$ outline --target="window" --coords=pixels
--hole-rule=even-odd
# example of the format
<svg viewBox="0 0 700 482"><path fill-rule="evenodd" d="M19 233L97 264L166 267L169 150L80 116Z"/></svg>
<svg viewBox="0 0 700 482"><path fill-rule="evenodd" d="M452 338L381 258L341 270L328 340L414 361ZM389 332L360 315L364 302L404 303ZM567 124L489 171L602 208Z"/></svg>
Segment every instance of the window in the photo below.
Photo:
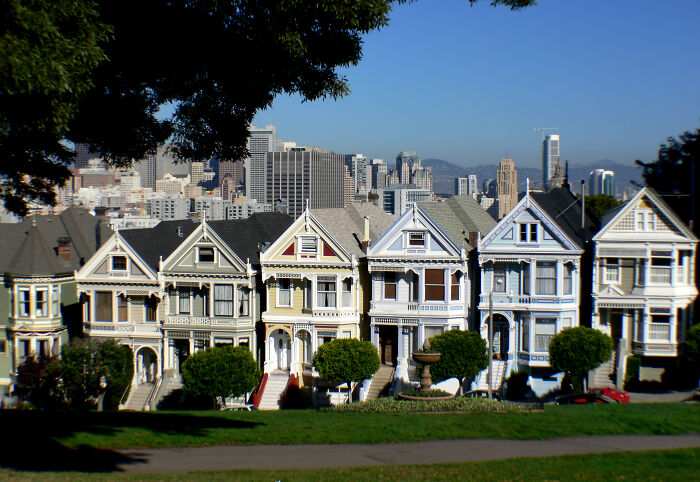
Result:
<svg viewBox="0 0 700 482"><path fill-rule="evenodd" d="M540 352L547 352L549 344L554 336L556 329L556 319L545 319L537 318L535 324L535 351Z"/></svg>
<svg viewBox="0 0 700 482"><path fill-rule="evenodd" d="M179 301L178 312L181 314L190 314L190 288L178 288L178 297Z"/></svg>
<svg viewBox="0 0 700 482"><path fill-rule="evenodd" d="M113 320L112 300L113 298L112 292L105 292L97 291L96 294L96 321L103 321L112 322Z"/></svg>
<svg viewBox="0 0 700 482"><path fill-rule="evenodd" d="M536 295L556 295L556 262L537 262L536 269Z"/></svg>
<svg viewBox="0 0 700 482"><path fill-rule="evenodd" d="M249 348L249 338L245 337L241 337L243 338L239 338L238 342L238 346L244 346Z"/></svg>
<svg viewBox="0 0 700 482"><path fill-rule="evenodd" d="M534 243L537 242L537 232L538 228L536 223L524 223L520 225L520 233L519 242L530 242Z"/></svg>
<svg viewBox="0 0 700 482"><path fill-rule="evenodd" d="M397 287L396 272L384 272L384 299L389 300L395 300L397 295Z"/></svg>
<svg viewBox="0 0 700 482"><path fill-rule="evenodd" d="M408 232L408 241L409 246L416 246L425 247L425 232Z"/></svg>
<svg viewBox="0 0 700 482"><path fill-rule="evenodd" d="M312 282L309 280L305 280L304 287L304 308L307 309L312 309Z"/></svg>
<svg viewBox="0 0 700 482"><path fill-rule="evenodd" d="M494 280L493 291L499 293L506 293L506 276L505 265L501 263L495 263L494 266Z"/></svg>
<svg viewBox="0 0 700 482"><path fill-rule="evenodd" d="M214 285L214 316L233 316L233 285Z"/></svg>
<svg viewBox="0 0 700 482"><path fill-rule="evenodd" d="M352 307L352 278L345 278L342 283L342 299L343 307Z"/></svg>
<svg viewBox="0 0 700 482"><path fill-rule="evenodd" d="M445 289L444 270L429 269L425 269L425 301L445 301Z"/></svg>
<svg viewBox="0 0 700 482"><path fill-rule="evenodd" d="M336 307L336 283L334 277L319 277L317 283L317 305L320 307Z"/></svg>
<svg viewBox="0 0 700 482"><path fill-rule="evenodd" d="M414 302L418 302L419 300L419 279L418 274L414 273L412 273L411 280L411 284L410 288L411 292L411 301Z"/></svg>
<svg viewBox="0 0 700 482"><path fill-rule="evenodd" d="M48 345L48 340L37 340L36 345L37 343L37 357L41 358L45 357L49 354Z"/></svg>
<svg viewBox="0 0 700 482"><path fill-rule="evenodd" d="M441 334L445 331L444 330L442 326L425 326L424 329L424 338L425 340L429 340L433 337Z"/></svg>
<svg viewBox="0 0 700 482"><path fill-rule="evenodd" d="M57 285L52 288L52 316L60 316L60 289Z"/></svg>
<svg viewBox="0 0 700 482"><path fill-rule="evenodd" d="M301 254L317 254L317 238L313 236L301 236L299 239L300 249Z"/></svg>
<svg viewBox="0 0 700 482"><path fill-rule="evenodd" d="M277 302L277 306L291 306L291 281L288 279L279 279L277 282L277 295L278 293Z"/></svg>
<svg viewBox="0 0 700 482"><path fill-rule="evenodd" d="M18 292L19 297L18 304L19 312L19 316L26 317L30 316L30 288L20 288Z"/></svg>
<svg viewBox="0 0 700 482"><path fill-rule="evenodd" d="M240 287L238 290L238 312L239 316L249 316L249 304L250 292L248 288L244 287Z"/></svg>
<svg viewBox="0 0 700 482"><path fill-rule="evenodd" d="M37 288L35 294L36 298L35 313L36 316L41 317L49 316L48 309L48 288Z"/></svg>
<svg viewBox="0 0 700 482"><path fill-rule="evenodd" d="M530 263L523 263L522 266L522 295L530 295Z"/></svg>
<svg viewBox="0 0 700 482"><path fill-rule="evenodd" d="M654 231L655 224L654 215L651 210L640 210L636 212L636 226L638 231Z"/></svg>
<svg viewBox="0 0 700 482"><path fill-rule="evenodd" d="M119 295L117 299L118 301L118 321L123 322L128 320L128 299L123 295Z"/></svg>
<svg viewBox="0 0 700 482"><path fill-rule="evenodd" d="M450 290L451 288L450 299L456 301L460 299L460 276L458 272L456 272L451 274L450 281Z"/></svg>
<svg viewBox="0 0 700 482"><path fill-rule="evenodd" d="M604 258L604 279L606 283L620 283L620 262L619 258Z"/></svg>
<svg viewBox="0 0 700 482"><path fill-rule="evenodd" d="M153 297L149 297L145 299L146 313L146 321L157 321L157 300Z"/></svg>
<svg viewBox="0 0 700 482"><path fill-rule="evenodd" d="M564 294L569 295L573 294L573 275L574 267L570 263L564 264L563 282Z"/></svg>
<svg viewBox="0 0 700 482"><path fill-rule="evenodd" d="M111 261L112 266L112 270L119 271L123 271L127 269L127 260L126 256L112 256Z"/></svg>
<svg viewBox="0 0 700 482"><path fill-rule="evenodd" d="M636 279L637 285L641 286L645 285L646 261L642 259L638 260L637 261L637 281Z"/></svg>
<svg viewBox="0 0 700 482"><path fill-rule="evenodd" d="M521 346L523 351L529 351L530 323L530 318L523 318L522 323L522 341Z"/></svg>
<svg viewBox="0 0 700 482"><path fill-rule="evenodd" d="M670 339L671 318L670 309L662 307L650 307L650 319L651 323L649 326L648 339L656 341L669 341Z"/></svg>
<svg viewBox="0 0 700 482"><path fill-rule="evenodd" d="M203 263L213 263L215 259L214 256L214 247L199 247L198 252L198 262Z"/></svg>
<svg viewBox="0 0 700 482"><path fill-rule="evenodd" d="M0 340L0 354L3 354L7 352L7 344L6 340Z"/></svg>

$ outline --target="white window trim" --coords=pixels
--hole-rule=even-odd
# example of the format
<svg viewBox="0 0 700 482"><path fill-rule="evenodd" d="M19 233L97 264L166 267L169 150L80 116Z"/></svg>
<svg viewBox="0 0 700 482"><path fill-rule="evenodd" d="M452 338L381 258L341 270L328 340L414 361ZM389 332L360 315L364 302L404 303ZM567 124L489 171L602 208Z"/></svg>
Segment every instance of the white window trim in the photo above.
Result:
<svg viewBox="0 0 700 482"><path fill-rule="evenodd" d="M214 245L200 245L196 247L196 253L195 265L201 265L199 264L210 266L217 265L218 261L217 250ZM200 261L200 248L212 249L213 253L213 261Z"/></svg>
<svg viewBox="0 0 700 482"><path fill-rule="evenodd" d="M34 296L33 303L31 303L30 306L33 304L34 316L42 318L47 318L51 316L51 310L50 287L47 285L43 285L34 287ZM38 308L39 304L38 299L38 292L45 292L44 303L46 307L44 311L40 316L38 313Z"/></svg>
<svg viewBox="0 0 700 482"><path fill-rule="evenodd" d="M518 234L517 232L518 239L518 243L537 243L540 236L541 229L540 231L539 223L533 222L522 222L518 224ZM521 239L522 230L522 226L526 226L526 239ZM532 226L535 225L536 235L534 241L532 238Z"/></svg>
<svg viewBox="0 0 700 482"><path fill-rule="evenodd" d="M130 269L130 258L124 253L112 253L109 257L109 268L108 273L117 273L121 274L125 273L129 273ZM113 266L114 258L121 257L125 258L126 263L124 269L114 269Z"/></svg>
<svg viewBox="0 0 700 482"><path fill-rule="evenodd" d="M608 268L607 262L607 258L603 258L603 284L621 284L621 259L617 257L618 263L616 268ZM608 275L613 273L613 271L615 275L614 279L610 279Z"/></svg>
<svg viewBox="0 0 700 482"><path fill-rule="evenodd" d="M342 287L339 286L341 282L338 281L338 276L328 275L318 275L315 280L315 287L314 292L316 299L314 300L315 308L326 310L329 309L339 309L342 302ZM335 293L335 306L322 306L324 307L318 305L318 296L319 292L328 293ZM319 291L319 282L331 282L335 284L335 291ZM339 301L339 293L341 298Z"/></svg>
<svg viewBox="0 0 700 482"><path fill-rule="evenodd" d="M28 318L32 317L33 313L32 286L17 286L16 303L16 317ZM28 311L24 314L22 314L20 306L23 304L20 297L20 292L26 292L27 294Z"/></svg>
<svg viewBox="0 0 700 482"><path fill-rule="evenodd" d="M296 254L298 260L304 259L308 259L317 258L320 256L320 249L319 236L314 234L301 234L297 236L296 242L297 244ZM315 248L313 251L309 250L304 250L304 245L303 240L313 239L315 243Z"/></svg>
<svg viewBox="0 0 700 482"><path fill-rule="evenodd" d="M294 292L292 280L288 278L279 278L276 283L276 307L293 307L293 292ZM281 283L283 281L287 281L289 284L289 304L282 304L280 303Z"/></svg>
<svg viewBox="0 0 700 482"><path fill-rule="evenodd" d="M421 231L416 230L412 231L405 231L405 249L428 249L428 236L426 235L426 231ZM423 243L420 245L411 245L410 240L412 235L422 235L422 239Z"/></svg>

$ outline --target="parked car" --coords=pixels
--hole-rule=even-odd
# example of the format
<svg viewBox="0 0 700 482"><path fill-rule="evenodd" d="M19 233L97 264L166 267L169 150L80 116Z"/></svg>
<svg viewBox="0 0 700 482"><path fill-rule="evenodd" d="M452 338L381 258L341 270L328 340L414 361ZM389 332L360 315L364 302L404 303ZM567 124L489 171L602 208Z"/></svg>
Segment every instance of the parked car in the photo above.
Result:
<svg viewBox="0 0 700 482"><path fill-rule="evenodd" d="M464 393L463 397L472 398L488 398L488 390L478 389L476 390L472 390ZM500 400L500 396L499 396L494 389L492 392L492 398L495 400Z"/></svg>
<svg viewBox="0 0 700 482"><path fill-rule="evenodd" d="M630 403L630 396L628 392L615 389L615 388L606 387L604 388L592 388L589 393L597 393L608 397L620 403Z"/></svg>
<svg viewBox="0 0 700 482"><path fill-rule="evenodd" d="M559 396L555 398L554 403L558 405L571 404L603 403L616 403L614 400L607 396L596 393L588 392L590 393L573 393Z"/></svg>

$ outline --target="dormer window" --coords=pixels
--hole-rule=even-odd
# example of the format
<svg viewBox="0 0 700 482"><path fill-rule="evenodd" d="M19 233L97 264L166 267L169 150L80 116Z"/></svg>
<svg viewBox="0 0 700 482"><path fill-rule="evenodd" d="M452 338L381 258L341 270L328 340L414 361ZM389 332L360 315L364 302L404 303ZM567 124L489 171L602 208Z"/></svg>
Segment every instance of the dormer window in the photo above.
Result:
<svg viewBox="0 0 700 482"><path fill-rule="evenodd" d="M112 262L112 270L115 271L125 271L127 268L127 260L126 256L112 256L111 260Z"/></svg>
<svg viewBox="0 0 700 482"><path fill-rule="evenodd" d="M304 255L317 255L317 238L314 236L300 236L299 239L300 253Z"/></svg>
<svg viewBox="0 0 700 482"><path fill-rule="evenodd" d="M408 232L408 245L411 247L425 247L425 232Z"/></svg>
<svg viewBox="0 0 700 482"><path fill-rule="evenodd" d="M538 232L537 223L524 223L520 225L520 231L519 242L525 242L536 243L538 239Z"/></svg>
<svg viewBox="0 0 700 482"><path fill-rule="evenodd" d="M198 263L214 263L214 247L200 247L198 250Z"/></svg>

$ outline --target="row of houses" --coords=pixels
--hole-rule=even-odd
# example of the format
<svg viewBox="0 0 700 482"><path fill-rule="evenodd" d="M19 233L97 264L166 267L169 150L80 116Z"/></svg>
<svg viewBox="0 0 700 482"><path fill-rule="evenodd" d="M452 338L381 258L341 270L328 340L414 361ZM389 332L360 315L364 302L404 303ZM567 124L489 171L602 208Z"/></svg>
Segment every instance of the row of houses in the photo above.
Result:
<svg viewBox="0 0 700 482"><path fill-rule="evenodd" d="M301 385L313 385L312 355L320 345L336 338L355 337L373 341L383 365L397 384L416 378L411 355L427 339L448 329L475 329L487 340L490 316L496 384L513 371L527 371L533 391L543 394L561 381L549 366L548 345L553 336L567 327L589 325L613 336L616 356L598 372L604 382L629 354L640 355L650 362L678 355L679 344L691 322L690 305L697 295L695 283L695 237L651 189L643 188L627 203L607 214L599 228L582 210L581 203L564 187L547 192L526 192L516 206L498 224L471 197L456 196L445 201L414 204L396 219L372 204L353 204L343 209L308 209L296 220L279 213L257 213L246 220L201 222L181 221L162 222L154 228L114 232L76 271L71 280L80 313L85 336L114 339L132 347L136 358L135 393L176 379L184 358L197 351L219 344L247 345L266 373L266 396L274 406L291 378ZM18 327L41 328L46 312L51 314L57 327L68 321L50 308L58 280L35 282L6 275L5 287L10 289L8 341L14 368L30 352L39 353L65 341L65 335L56 335L48 347L40 348L40 333L24 348ZM367 382L360 393L366 397L372 382ZM486 376L478 376L474 386L484 385Z"/></svg>

